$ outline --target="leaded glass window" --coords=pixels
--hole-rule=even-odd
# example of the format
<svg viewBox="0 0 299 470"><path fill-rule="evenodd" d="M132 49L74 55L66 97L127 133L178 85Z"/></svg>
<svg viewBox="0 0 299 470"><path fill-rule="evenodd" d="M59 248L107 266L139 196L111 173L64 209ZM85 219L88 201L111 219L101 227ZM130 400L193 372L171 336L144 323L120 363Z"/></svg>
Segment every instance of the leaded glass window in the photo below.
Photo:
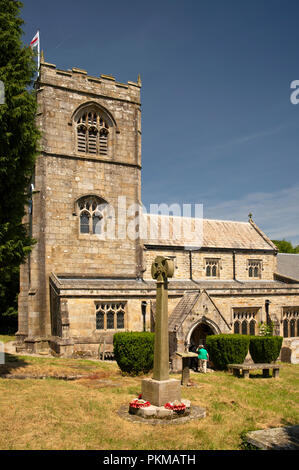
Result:
<svg viewBox="0 0 299 470"><path fill-rule="evenodd" d="M102 234L103 212L107 204L103 200L96 196L87 196L79 199L78 203L77 201L78 206L80 222L80 234Z"/></svg>
<svg viewBox="0 0 299 470"><path fill-rule="evenodd" d="M109 302L100 302L96 304L96 330L113 330L117 329L120 330L125 328L125 308L126 304L123 302L119 303Z"/></svg>

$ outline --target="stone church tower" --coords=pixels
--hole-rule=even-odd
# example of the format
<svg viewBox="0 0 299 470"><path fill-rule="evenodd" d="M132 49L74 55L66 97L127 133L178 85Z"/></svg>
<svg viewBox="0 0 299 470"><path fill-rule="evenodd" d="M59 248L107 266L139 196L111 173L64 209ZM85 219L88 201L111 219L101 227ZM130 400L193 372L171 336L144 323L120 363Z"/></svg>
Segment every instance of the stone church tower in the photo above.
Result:
<svg viewBox="0 0 299 470"><path fill-rule="evenodd" d="M50 275L55 273L72 278L96 277L137 279L141 264L138 240L118 240L117 236L113 239L98 241L103 228L103 213L108 203L115 209L115 234L119 232L118 221L121 214L117 214L119 196L129 206L134 203L140 203L141 193L141 137L140 82L118 83L113 76L102 75L98 78L88 76L86 71L75 68L69 71L58 70L55 65L42 61L39 78L36 85L38 108L37 120L42 132L41 152L37 160L32 188L32 207L28 219L32 236L38 241L26 265L22 265L21 280L21 292L19 298L19 340L25 340L35 351L37 342L42 347L41 338L59 335L61 328L61 319L55 317L55 296L51 290Z"/></svg>

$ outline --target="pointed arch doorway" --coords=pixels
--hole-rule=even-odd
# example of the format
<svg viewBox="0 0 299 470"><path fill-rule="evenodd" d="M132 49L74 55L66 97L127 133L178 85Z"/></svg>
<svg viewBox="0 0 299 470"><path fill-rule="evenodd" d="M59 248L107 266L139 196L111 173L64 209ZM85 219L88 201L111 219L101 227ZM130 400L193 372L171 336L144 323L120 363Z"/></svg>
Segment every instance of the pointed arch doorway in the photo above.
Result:
<svg viewBox="0 0 299 470"><path fill-rule="evenodd" d="M199 322L192 331L190 335L190 340L189 342L190 346L194 346L193 345L197 346L201 344L205 346L206 344L206 336L215 334L215 331L211 326L204 322Z"/></svg>

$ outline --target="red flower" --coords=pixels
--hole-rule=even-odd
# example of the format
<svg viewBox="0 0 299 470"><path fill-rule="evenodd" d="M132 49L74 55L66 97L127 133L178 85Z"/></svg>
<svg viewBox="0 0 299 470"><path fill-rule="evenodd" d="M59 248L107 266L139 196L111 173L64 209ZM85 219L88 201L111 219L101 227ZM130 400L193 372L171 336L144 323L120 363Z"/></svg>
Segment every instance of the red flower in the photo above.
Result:
<svg viewBox="0 0 299 470"><path fill-rule="evenodd" d="M186 405L183 403L173 402L175 403L167 403L163 406L167 409L169 409L175 411L181 411L186 409Z"/></svg>
<svg viewBox="0 0 299 470"><path fill-rule="evenodd" d="M150 402L143 400L139 399L135 399L131 402L130 402L129 406L133 408L141 408L150 406Z"/></svg>

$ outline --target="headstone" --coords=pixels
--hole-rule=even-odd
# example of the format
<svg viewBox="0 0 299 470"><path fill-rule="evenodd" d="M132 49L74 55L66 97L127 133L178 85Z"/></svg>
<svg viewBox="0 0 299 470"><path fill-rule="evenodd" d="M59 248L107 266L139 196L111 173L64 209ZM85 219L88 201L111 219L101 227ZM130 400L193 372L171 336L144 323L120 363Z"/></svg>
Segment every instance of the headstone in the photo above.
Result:
<svg viewBox="0 0 299 470"><path fill-rule="evenodd" d="M156 300L155 344L154 347L154 367L152 379L144 379L142 382L142 399L149 401L152 405L161 406L168 402L181 401L181 394L180 381L173 379L169 379L169 344L168 321L168 278L173 276L174 270L174 265L172 260L158 255L152 265L152 277L157 281Z"/></svg>

